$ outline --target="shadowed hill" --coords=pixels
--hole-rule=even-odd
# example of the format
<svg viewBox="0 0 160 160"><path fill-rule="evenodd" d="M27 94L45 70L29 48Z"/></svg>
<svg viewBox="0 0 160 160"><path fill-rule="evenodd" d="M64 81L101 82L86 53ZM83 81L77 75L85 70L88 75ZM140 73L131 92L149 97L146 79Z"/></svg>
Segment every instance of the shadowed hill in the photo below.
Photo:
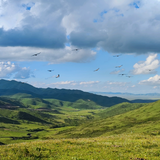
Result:
<svg viewBox="0 0 160 160"><path fill-rule="evenodd" d="M10 106L15 106L16 108L16 106L21 108L25 108L25 105L17 100L9 98L4 97L0 97L0 108L5 108L6 105L6 107L8 106L12 107Z"/></svg>
<svg viewBox="0 0 160 160"><path fill-rule="evenodd" d="M111 97L103 96L77 90L59 89L45 88L47 89L42 88L38 88L34 87L33 86L26 83L18 82L13 80L11 81L4 80L0 80L0 96L8 95L11 96L20 93L28 94L25 96L31 95L32 98L44 98L48 99L49 98L56 99L64 101L67 101L74 102L80 99L86 100L90 100L94 102L98 105L109 107L116 104L124 102L130 102L126 99L117 97Z"/></svg>

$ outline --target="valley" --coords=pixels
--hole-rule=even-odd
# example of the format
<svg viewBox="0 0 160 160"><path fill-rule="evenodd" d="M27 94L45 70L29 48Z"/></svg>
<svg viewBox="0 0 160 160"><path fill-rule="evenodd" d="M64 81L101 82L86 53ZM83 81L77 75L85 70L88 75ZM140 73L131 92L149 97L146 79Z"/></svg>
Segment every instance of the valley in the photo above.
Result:
<svg viewBox="0 0 160 160"><path fill-rule="evenodd" d="M159 115L160 111L160 101L156 101L151 103L134 103L128 100L108 107L100 105L97 102L90 99L79 99L75 101L65 101L60 99L35 97L31 94L26 93L18 93L10 95L4 95L0 97L0 159L21 159L22 156L25 159L42 159L46 158L59 159L81 159L105 159L106 157L109 159L146 159L159 159L160 153L159 147L160 145L160 119ZM114 97L116 103L117 97Z"/></svg>

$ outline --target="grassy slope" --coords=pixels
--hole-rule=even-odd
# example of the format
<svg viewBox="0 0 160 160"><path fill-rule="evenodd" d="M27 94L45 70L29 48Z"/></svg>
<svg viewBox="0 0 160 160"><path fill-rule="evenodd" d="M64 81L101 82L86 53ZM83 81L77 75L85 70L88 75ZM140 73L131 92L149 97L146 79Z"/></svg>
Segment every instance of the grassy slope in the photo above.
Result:
<svg viewBox="0 0 160 160"><path fill-rule="evenodd" d="M66 119L71 119L84 120L85 123L79 126L68 126L60 128L54 128L50 127L50 124L43 125L42 123L27 123L27 122L19 124L12 124L0 123L0 135L7 136L23 136L30 132L32 133L33 138L37 136L40 139L48 139L50 140L39 141L35 140L34 142L26 143L21 143L5 146L7 147L0 147L0 159L21 159L22 157L28 159L43 159L47 158L58 159L94 159L110 159L114 160L121 159L147 159L156 160L160 159L160 136L157 134L160 134L160 118L159 114L160 110L160 101L148 104L134 104L124 103L113 106L107 109L95 110L81 110L65 106L64 104L59 108L60 114L57 114L49 112L48 115L54 115L56 120L64 123ZM6 143L24 142L24 140L12 140L8 138L0 138L0 142ZM81 138L79 139L64 139L62 138L75 138ZM35 131L38 127L42 131ZM92 118L86 121L89 116ZM30 139L26 141L33 141Z"/></svg>
<svg viewBox="0 0 160 160"><path fill-rule="evenodd" d="M147 135L148 136L140 135L130 135L122 134L122 135L102 137L92 138L70 139L60 139L52 140L36 141L28 143L19 143L6 146L0 146L0 159L3 160L8 159L13 160L18 159L16 160L27 159L43 159L68 160L72 159L77 160L101 160L105 159L112 160L119 160L117 159L126 160L130 159L135 160L160 160L160 136L155 137Z"/></svg>
<svg viewBox="0 0 160 160"><path fill-rule="evenodd" d="M93 121L71 129L64 132L65 131L58 133L61 134L67 137L94 137L102 135L107 135L125 133L136 133L155 134L160 134L160 124L159 126L160 120L160 115L159 117L160 109L160 101L156 101L158 102L151 103L137 109L118 115L112 117L106 118L99 120L93 120Z"/></svg>
<svg viewBox="0 0 160 160"><path fill-rule="evenodd" d="M89 120L94 117L93 114L98 112L98 110L82 110L76 109L69 107L62 107L58 109L60 110L55 110L55 109L47 111L39 110L33 110L23 108L19 108L14 110L6 109L0 109L0 142L2 142L6 144L12 143L21 142L25 141L25 139L19 140L13 140L9 137L13 136L18 137L23 137L27 135L27 133L32 133L33 137L37 137L37 135L39 139L44 139L48 138L52 137L53 139L58 132L68 128L70 126L76 126ZM67 127L62 127L62 126L66 126Z"/></svg>
<svg viewBox="0 0 160 160"><path fill-rule="evenodd" d="M4 135L0 138L0 142L2 142L6 144L11 143L19 142L23 142L25 140L13 140L8 137L14 136L19 137L26 136L30 131L34 131L32 132L31 132L34 137L38 137L40 139L56 138L71 137L79 136L80 137L86 137L92 135L93 136L90 132L91 131L93 127L86 129L87 133L89 132L90 135L84 134L83 136L82 134L77 132L72 134L70 132L77 126L83 123L88 124L87 122L95 123L95 119L97 120L103 118L105 112L105 116L113 116L117 114L121 111L122 107L124 109L123 112L126 112L133 109L133 108L137 108L143 106L140 104L135 104L123 103L112 107L107 109L86 110L82 109L82 110L74 108L67 106L71 106L75 103L66 102L62 103L53 99L50 99L49 102L52 103L56 103L57 106L62 106L60 107L56 107L56 109L53 109L46 112L47 111L40 110L40 111L35 109L30 110L30 109L21 108L14 110L3 109L0 113L0 122L1 120L0 127L0 135ZM99 131L98 135L102 133L100 132ZM96 126L100 126L99 124Z"/></svg>
<svg viewBox="0 0 160 160"><path fill-rule="evenodd" d="M124 102L119 104L118 104L108 108L104 110L99 112L98 114L101 118L105 118L110 117L121 114L126 112L130 112L129 111L137 109L147 104L143 103L132 103Z"/></svg>
<svg viewBox="0 0 160 160"><path fill-rule="evenodd" d="M50 108L54 109L58 107L62 107L62 106L75 108L80 109L100 109L104 107L101 106L96 104L95 102L86 100L81 100L83 99L78 100L75 102L71 102L63 101L55 99L48 99L32 98L18 98L18 100L28 107L31 108L37 109L38 108Z"/></svg>

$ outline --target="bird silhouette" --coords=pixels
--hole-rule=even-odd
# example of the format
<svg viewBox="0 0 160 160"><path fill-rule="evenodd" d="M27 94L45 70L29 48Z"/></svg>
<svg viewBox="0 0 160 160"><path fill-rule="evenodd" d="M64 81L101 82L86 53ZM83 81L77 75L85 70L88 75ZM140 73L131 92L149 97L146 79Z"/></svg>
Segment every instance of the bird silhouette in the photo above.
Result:
<svg viewBox="0 0 160 160"><path fill-rule="evenodd" d="M60 76L59 73L56 77L57 78L61 77Z"/></svg>
<svg viewBox="0 0 160 160"><path fill-rule="evenodd" d="M47 70L50 72L55 71L53 70Z"/></svg>
<svg viewBox="0 0 160 160"><path fill-rule="evenodd" d="M41 52L37 53L32 55L32 56L36 56L40 54Z"/></svg>
<svg viewBox="0 0 160 160"><path fill-rule="evenodd" d="M118 57L122 55L120 54L118 55L112 56L114 57Z"/></svg>
<svg viewBox="0 0 160 160"><path fill-rule="evenodd" d="M99 70L99 68L95 70L94 71L94 72Z"/></svg>
<svg viewBox="0 0 160 160"><path fill-rule="evenodd" d="M121 66L117 66L114 68L119 68L123 66L124 65L119 65Z"/></svg>
<svg viewBox="0 0 160 160"><path fill-rule="evenodd" d="M77 51L81 49L75 48L77 49L73 49L72 51Z"/></svg>
<svg viewBox="0 0 160 160"><path fill-rule="evenodd" d="M127 74L120 74L118 75L122 75L122 76Z"/></svg>
<svg viewBox="0 0 160 160"><path fill-rule="evenodd" d="M125 76L129 78L134 77L132 76Z"/></svg>

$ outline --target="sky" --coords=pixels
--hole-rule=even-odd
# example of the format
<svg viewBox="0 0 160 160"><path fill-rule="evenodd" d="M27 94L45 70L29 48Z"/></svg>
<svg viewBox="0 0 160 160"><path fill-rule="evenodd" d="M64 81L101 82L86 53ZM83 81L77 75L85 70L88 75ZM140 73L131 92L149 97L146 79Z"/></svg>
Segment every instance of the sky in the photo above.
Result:
<svg viewBox="0 0 160 160"><path fill-rule="evenodd" d="M77 89L89 92L125 92L138 94L153 93L160 93L160 9L160 0L154 0L150 1L146 0L103 0L99 1L95 0L80 0L82 1L69 0L0 0L0 79L15 80L28 83L36 87L43 88L54 88ZM60 76L56 78L59 74Z"/></svg>

